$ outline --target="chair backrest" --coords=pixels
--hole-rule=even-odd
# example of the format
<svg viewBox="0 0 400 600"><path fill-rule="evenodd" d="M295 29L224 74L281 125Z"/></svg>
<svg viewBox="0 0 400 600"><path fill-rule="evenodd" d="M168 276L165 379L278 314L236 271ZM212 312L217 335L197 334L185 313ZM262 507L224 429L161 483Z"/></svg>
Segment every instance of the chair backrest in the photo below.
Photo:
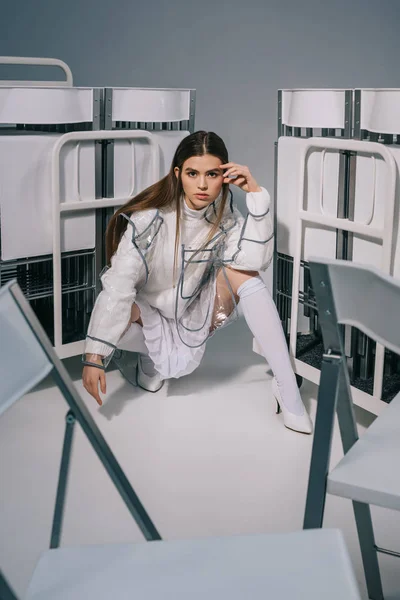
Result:
<svg viewBox="0 0 400 600"><path fill-rule="evenodd" d="M16 281L12 281L0 289L0 415L16 401L29 391L49 374L53 367L48 357L43 350L26 317L20 306L21 298L28 305Z"/></svg>
<svg viewBox="0 0 400 600"><path fill-rule="evenodd" d="M369 337L396 353L400 355L400 281L379 271L375 268L343 260L313 259L309 261L314 293L316 297L325 347L335 346L336 331L333 322L354 326Z"/></svg>

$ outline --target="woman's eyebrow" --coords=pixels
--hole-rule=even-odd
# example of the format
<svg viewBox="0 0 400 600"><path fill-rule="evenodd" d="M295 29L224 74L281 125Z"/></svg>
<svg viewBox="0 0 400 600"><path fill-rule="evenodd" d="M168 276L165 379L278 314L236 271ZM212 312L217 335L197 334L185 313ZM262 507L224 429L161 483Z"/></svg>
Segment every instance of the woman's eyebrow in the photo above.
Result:
<svg viewBox="0 0 400 600"><path fill-rule="evenodd" d="M216 172L222 172L222 169L218 168L214 168L207 171L207 173ZM194 172L198 173L198 171L196 169L187 167L185 170L185 172Z"/></svg>

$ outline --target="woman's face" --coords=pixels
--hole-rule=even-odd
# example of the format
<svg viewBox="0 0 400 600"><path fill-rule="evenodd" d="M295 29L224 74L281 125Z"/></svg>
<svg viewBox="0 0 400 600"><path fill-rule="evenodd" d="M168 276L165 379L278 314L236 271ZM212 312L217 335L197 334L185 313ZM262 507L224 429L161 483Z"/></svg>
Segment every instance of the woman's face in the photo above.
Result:
<svg viewBox="0 0 400 600"><path fill-rule="evenodd" d="M220 167L223 163L220 159L207 153L206 155L192 157L185 161L182 168L181 177L186 203L190 209L198 210L207 206L217 199L221 191L223 183L223 171ZM175 167L175 176L179 177L179 168Z"/></svg>

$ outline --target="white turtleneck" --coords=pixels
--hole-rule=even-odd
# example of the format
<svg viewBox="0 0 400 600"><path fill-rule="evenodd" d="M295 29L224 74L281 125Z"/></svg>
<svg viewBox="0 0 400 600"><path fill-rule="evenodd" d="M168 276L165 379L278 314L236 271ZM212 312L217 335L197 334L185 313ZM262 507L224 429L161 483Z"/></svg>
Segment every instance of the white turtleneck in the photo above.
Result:
<svg viewBox="0 0 400 600"><path fill-rule="evenodd" d="M182 202L183 209L184 219L190 220L191 219L201 219L203 218L208 207L208 206L203 207L205 208L197 209L193 209L188 206L186 201L184 198Z"/></svg>

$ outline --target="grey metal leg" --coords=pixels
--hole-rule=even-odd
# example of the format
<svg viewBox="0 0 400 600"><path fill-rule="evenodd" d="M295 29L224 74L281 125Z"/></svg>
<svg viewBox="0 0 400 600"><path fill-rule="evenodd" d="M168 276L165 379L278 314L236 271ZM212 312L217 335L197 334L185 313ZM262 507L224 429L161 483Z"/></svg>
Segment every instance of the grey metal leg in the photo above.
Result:
<svg viewBox="0 0 400 600"><path fill-rule="evenodd" d="M368 504L353 501L353 507L362 557L369 598L372 600L383 600L383 592L377 552L375 542L372 522L370 508ZM339 385L337 408L339 426L344 452L346 454L358 439L358 434L352 399L349 393L350 387L348 379L348 374L343 364L342 366Z"/></svg>
<svg viewBox="0 0 400 600"><path fill-rule="evenodd" d="M374 600L384 600L382 584L378 559L378 554L376 548L370 508L368 504L357 502L353 502L353 507L362 557L369 599Z"/></svg>
<svg viewBox="0 0 400 600"><path fill-rule="evenodd" d="M74 431L75 417L71 410L66 414L66 424L63 448L60 469L53 521L50 546L53 549L59 547L60 543L63 518L66 490L68 478L70 458Z"/></svg>
<svg viewBox="0 0 400 600"><path fill-rule="evenodd" d="M342 357L337 355L324 355L322 363L315 427L307 493L303 529L322 528L326 495L327 476L329 469L338 386L342 361Z"/></svg>
<svg viewBox="0 0 400 600"><path fill-rule="evenodd" d="M14 593L6 580L3 575L1 571L0 572L0 599L3 600L18 600L16 595Z"/></svg>

